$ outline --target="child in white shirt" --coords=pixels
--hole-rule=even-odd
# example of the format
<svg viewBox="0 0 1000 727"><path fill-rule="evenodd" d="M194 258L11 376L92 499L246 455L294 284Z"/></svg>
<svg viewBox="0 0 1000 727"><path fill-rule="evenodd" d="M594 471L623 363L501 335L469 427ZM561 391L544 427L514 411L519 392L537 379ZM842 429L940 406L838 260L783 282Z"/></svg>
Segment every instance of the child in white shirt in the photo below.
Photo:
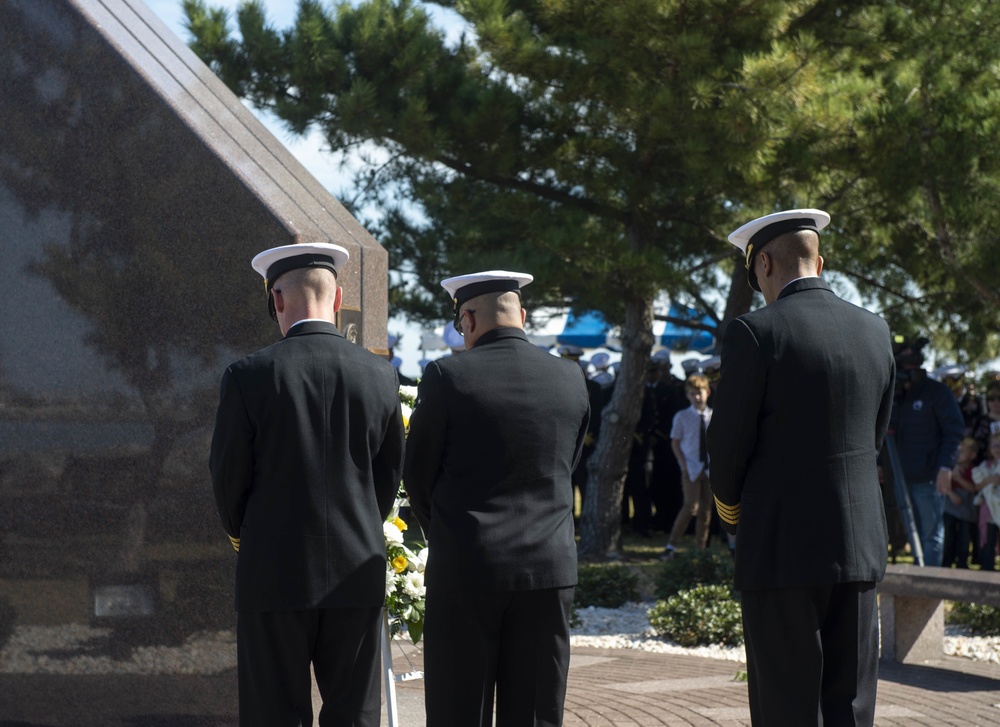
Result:
<svg viewBox="0 0 1000 727"><path fill-rule="evenodd" d="M670 436L672 449L680 467L682 476L683 504L675 520L662 557L671 558L676 549L675 545L684 534L692 518L696 518L696 547L707 548L712 511L713 496L710 488L706 433L713 412L707 405L710 389L708 379L700 374L693 374L685 380L685 394L691 406L674 415Z"/></svg>

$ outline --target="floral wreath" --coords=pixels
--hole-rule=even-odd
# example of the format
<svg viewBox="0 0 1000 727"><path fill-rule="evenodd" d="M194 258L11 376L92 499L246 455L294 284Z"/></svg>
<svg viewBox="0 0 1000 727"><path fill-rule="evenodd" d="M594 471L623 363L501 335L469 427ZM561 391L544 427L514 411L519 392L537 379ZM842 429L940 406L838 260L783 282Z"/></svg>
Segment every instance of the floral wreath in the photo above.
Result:
<svg viewBox="0 0 1000 727"><path fill-rule="evenodd" d="M404 488L401 482L392 510L383 525L387 556L385 608L390 627L390 637L397 635L404 627L414 644L420 640L423 631L426 593L424 574L429 548L419 546L417 550L411 548L415 543L405 544L403 532L409 528L400 515L400 510L408 505L408 499ZM417 387L402 386L399 391L404 426L408 429L410 415L416 399Z"/></svg>

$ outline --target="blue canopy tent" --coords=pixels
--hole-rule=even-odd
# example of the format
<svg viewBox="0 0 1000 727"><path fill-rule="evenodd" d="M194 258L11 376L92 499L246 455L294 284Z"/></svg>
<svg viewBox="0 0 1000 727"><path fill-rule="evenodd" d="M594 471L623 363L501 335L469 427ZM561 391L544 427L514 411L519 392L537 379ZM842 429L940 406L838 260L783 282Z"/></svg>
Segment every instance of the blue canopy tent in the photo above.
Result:
<svg viewBox="0 0 1000 727"><path fill-rule="evenodd" d="M661 345L675 351L694 351L707 354L712 353L715 347L715 338L712 332L701 329L687 327L671 321L656 321L654 325L654 333ZM672 304L667 315L671 318L691 321L706 325L714 329L716 324L710 316L706 315L699 317L699 312L694 308Z"/></svg>
<svg viewBox="0 0 1000 727"><path fill-rule="evenodd" d="M601 313L594 311L585 311L577 313L570 309L562 333L557 334L557 342L562 345L574 345L583 348L594 348L606 346L611 327L605 320Z"/></svg>
<svg viewBox="0 0 1000 727"><path fill-rule="evenodd" d="M586 349L605 347L620 352L620 343L612 332L612 328L601 313L596 311L571 311L551 318L546 328L554 334L556 343L560 345L574 345ZM672 322L654 321L653 332L659 344L675 351L694 351L702 353L711 353L716 345L713 332L688 327ZM672 318L692 321L715 328L715 321L709 316L700 316L696 309L684 306L670 305L668 316ZM533 336L537 339L543 331L539 331Z"/></svg>

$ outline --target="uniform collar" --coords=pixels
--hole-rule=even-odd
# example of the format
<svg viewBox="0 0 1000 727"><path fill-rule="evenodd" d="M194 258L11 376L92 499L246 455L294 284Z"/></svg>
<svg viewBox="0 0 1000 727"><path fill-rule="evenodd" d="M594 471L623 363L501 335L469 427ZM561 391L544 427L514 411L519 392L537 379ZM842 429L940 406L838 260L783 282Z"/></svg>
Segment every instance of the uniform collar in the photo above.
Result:
<svg viewBox="0 0 1000 727"><path fill-rule="evenodd" d="M504 339L518 339L528 341L526 334L522 329L511 327L501 327L489 330L480 336L475 345L474 349L478 348L482 345L487 344Z"/></svg>
<svg viewBox="0 0 1000 727"><path fill-rule="evenodd" d="M785 285L779 294L778 299L779 300L795 293L807 290L823 290L832 293L832 289L826 281L819 277L812 277L805 277L794 280Z"/></svg>
<svg viewBox="0 0 1000 727"><path fill-rule="evenodd" d="M322 333L331 334L343 337L334 324L328 321L318 320L306 320L295 323L287 332L285 338L316 333Z"/></svg>

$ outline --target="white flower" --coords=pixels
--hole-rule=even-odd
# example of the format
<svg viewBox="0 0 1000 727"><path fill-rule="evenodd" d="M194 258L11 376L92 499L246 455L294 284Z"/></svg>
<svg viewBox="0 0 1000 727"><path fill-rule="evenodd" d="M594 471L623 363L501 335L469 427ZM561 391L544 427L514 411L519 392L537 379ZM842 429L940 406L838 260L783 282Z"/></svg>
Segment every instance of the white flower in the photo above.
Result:
<svg viewBox="0 0 1000 727"><path fill-rule="evenodd" d="M400 386L399 390L400 394L409 398L416 399L418 392L418 386Z"/></svg>
<svg viewBox="0 0 1000 727"><path fill-rule="evenodd" d="M390 566L386 571L385 593L387 598L395 591L396 583L395 584L396 576L395 572Z"/></svg>
<svg viewBox="0 0 1000 727"><path fill-rule="evenodd" d="M386 542L390 543L403 544L403 535L401 530L394 524L390 522L383 522L383 531Z"/></svg>
<svg viewBox="0 0 1000 727"><path fill-rule="evenodd" d="M412 408L405 403L401 403L401 409L402 417L404 425L408 425L410 419L412 414Z"/></svg>
<svg viewBox="0 0 1000 727"><path fill-rule="evenodd" d="M403 589L404 593L414 599L419 599L425 597L424 575L420 572L414 571L406 573L403 577Z"/></svg>
<svg viewBox="0 0 1000 727"><path fill-rule="evenodd" d="M427 559L429 552L428 548L423 548L418 553L414 554L409 558L408 565L408 570L423 573L426 567Z"/></svg>

